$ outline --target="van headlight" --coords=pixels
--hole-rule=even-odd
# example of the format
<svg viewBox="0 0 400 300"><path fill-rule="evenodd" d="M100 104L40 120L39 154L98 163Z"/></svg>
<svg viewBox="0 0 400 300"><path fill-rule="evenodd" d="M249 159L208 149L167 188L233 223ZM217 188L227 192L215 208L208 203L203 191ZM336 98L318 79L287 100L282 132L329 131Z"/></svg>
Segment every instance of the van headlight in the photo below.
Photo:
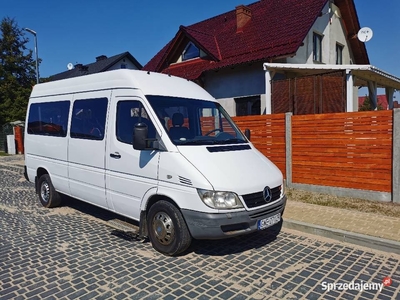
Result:
<svg viewBox="0 0 400 300"><path fill-rule="evenodd" d="M197 189L199 195L202 201L208 206L212 208L219 209L227 209L242 208L243 206L239 198L236 193L230 192L225 192L206 190L201 189Z"/></svg>

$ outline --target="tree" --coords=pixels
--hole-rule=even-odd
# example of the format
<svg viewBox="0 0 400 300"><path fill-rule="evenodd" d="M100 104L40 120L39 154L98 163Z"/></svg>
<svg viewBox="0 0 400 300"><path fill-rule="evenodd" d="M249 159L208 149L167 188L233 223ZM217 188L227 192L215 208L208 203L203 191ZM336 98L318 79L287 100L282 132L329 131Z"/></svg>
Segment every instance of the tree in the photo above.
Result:
<svg viewBox="0 0 400 300"><path fill-rule="evenodd" d="M25 45L30 40L25 37L23 31L18 26L17 22L13 19L6 17L0 23L0 112L0 125L12 121L21 120L25 120L27 106L29 98L33 86L36 82L36 70L32 50L28 50Z"/></svg>
<svg viewBox="0 0 400 300"><path fill-rule="evenodd" d="M370 100L369 96L366 95L364 101L359 107L359 111L370 111L374 110L372 106L372 104ZM379 103L377 103L377 110L383 110L383 108L381 104Z"/></svg>

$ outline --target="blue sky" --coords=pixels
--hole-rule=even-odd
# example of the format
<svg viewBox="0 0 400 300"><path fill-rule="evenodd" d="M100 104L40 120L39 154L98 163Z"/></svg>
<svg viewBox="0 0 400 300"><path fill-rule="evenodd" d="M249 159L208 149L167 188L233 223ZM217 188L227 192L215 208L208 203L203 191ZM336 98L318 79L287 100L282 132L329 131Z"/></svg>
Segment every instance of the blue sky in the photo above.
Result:
<svg viewBox="0 0 400 300"><path fill-rule="evenodd" d="M71 0L67 1L31 0L1 0L0 19L7 16L15 19L21 28L27 27L36 31L38 36L38 49L39 57L43 60L40 66L40 76L45 77L67 70L68 62L88 64L95 61L95 57L103 54L109 56L128 51L144 66L176 33L180 25L190 25L197 22L234 9L236 5L252 3L256 0L212 0L192 1L170 0L166 1L126 0L109 1L105 0ZM374 33L372 40L366 43L367 49L371 64L400 78L400 21L399 17L400 1L396 0L354 0L356 7L361 27L367 26L373 29ZM26 33L31 41L26 45L34 47L33 35Z"/></svg>

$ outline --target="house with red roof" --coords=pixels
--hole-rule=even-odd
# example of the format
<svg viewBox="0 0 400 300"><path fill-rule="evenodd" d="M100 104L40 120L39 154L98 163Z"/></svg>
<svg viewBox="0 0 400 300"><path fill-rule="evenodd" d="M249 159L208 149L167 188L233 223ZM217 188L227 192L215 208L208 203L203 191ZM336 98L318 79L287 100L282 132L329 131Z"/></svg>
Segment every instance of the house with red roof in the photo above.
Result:
<svg viewBox="0 0 400 300"><path fill-rule="evenodd" d="M388 110L389 108L389 106L386 95L377 95L377 104L380 109L384 110ZM363 105L366 100L369 101L369 100L367 96L359 96L358 99L358 103L360 108Z"/></svg>
<svg viewBox="0 0 400 300"><path fill-rule="evenodd" d="M203 87L223 105L231 116L283 112L291 111L296 114L308 113L336 112L357 109L358 105L357 96L346 96L346 89L357 91L356 81L352 81L350 86L346 80L348 76L345 68L330 70L326 68L317 72L309 69L296 70L297 65L329 66L334 65L369 65L369 60L365 45L357 36L360 26L353 0L261 0L251 4L238 6L232 10L188 26L180 26L175 36L144 66L143 70L170 74L194 81ZM288 69L265 66L265 63L295 66ZM396 83L400 86L400 79Z"/></svg>
<svg viewBox="0 0 400 300"><path fill-rule="evenodd" d="M121 69L127 69L140 70L142 66L132 55L129 51L108 57L106 55L102 55L95 57L96 61L86 64L78 63L74 65L70 64L67 70L63 72L50 76L51 81L66 79L80 76L98 73L112 70Z"/></svg>
<svg viewBox="0 0 400 300"><path fill-rule="evenodd" d="M391 109L389 104L388 99L386 95L377 95L377 104L378 108L383 110L387 110ZM358 103L359 107L361 107L363 106L365 101L369 101L368 97L366 96L359 96L358 99ZM398 108L399 106L399 104L394 97L393 102L393 107L391 108Z"/></svg>

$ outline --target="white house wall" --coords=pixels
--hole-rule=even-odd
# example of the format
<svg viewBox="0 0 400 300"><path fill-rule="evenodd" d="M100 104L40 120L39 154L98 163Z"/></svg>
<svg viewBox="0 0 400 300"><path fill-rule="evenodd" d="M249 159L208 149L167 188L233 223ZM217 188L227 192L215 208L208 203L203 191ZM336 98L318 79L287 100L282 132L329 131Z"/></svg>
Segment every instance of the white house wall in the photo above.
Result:
<svg viewBox="0 0 400 300"><path fill-rule="evenodd" d="M235 103L234 98L219 98L218 101L227 112L230 116L236 116L236 107Z"/></svg>
<svg viewBox="0 0 400 300"><path fill-rule="evenodd" d="M233 68L228 68L222 69L216 72L214 71L207 72L204 78L204 87L211 95L215 97L229 114L231 116L236 116L236 107L235 98L258 95L261 95L261 112L264 112L265 108L265 79L262 63L256 63L249 66L237 66Z"/></svg>
<svg viewBox="0 0 400 300"><path fill-rule="evenodd" d="M316 20L303 42L303 46L300 47L295 56L287 59L287 63L300 64L306 63L307 64L318 64L320 63L313 60L313 36L314 32L323 35L322 44L322 64L336 64L336 45L339 44L343 46L342 59L342 64L353 64L353 58L349 44L346 36L346 32L343 24L343 20L334 13L333 11L329 13L329 2L322 11L323 15ZM353 91L353 111L358 111L358 88L354 86Z"/></svg>
<svg viewBox="0 0 400 300"><path fill-rule="evenodd" d="M295 56L287 59L287 63L300 64L306 63L309 64L319 63L313 61L313 36L314 32L323 35L322 44L322 64L336 64L336 44L339 43L344 47L343 49L342 60L343 64L352 64L351 59L350 48L347 42L342 20L332 13L328 13L329 5L328 3L324 8L322 12L327 13L318 18L317 19L303 42L303 46L300 47Z"/></svg>
<svg viewBox="0 0 400 300"><path fill-rule="evenodd" d="M223 98L232 98L253 95L259 95L265 93L264 71L262 63L258 63L250 66L239 66L232 68L228 68L222 69L216 72L212 71L206 73L204 79L204 88L213 96L218 99Z"/></svg>
<svg viewBox="0 0 400 300"><path fill-rule="evenodd" d="M231 97L233 98L219 98L218 101L220 103L230 116L236 116L236 107L235 98ZM266 108L266 96L265 94L261 94L260 96L261 108L261 113L264 114L265 114ZM252 95L245 95L248 96L254 96Z"/></svg>

